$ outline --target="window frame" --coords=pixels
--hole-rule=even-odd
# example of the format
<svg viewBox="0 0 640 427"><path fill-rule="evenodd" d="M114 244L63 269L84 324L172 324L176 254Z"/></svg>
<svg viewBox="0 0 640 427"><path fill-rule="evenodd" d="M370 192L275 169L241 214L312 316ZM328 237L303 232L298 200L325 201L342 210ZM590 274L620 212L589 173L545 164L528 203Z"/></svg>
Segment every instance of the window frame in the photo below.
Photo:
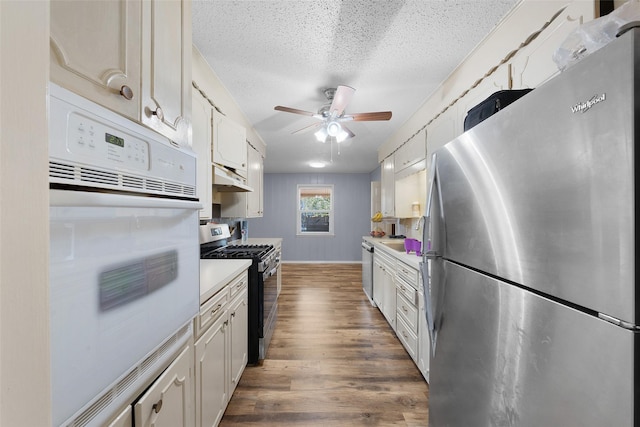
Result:
<svg viewBox="0 0 640 427"><path fill-rule="evenodd" d="M334 236L335 234L334 220L335 202L335 193L333 184L297 184L296 209L296 236ZM320 188L329 192L330 202L330 210L314 210L302 209L301 204L301 195L304 189L313 189L316 188ZM329 217L329 231L302 231L302 213L309 212L327 213Z"/></svg>

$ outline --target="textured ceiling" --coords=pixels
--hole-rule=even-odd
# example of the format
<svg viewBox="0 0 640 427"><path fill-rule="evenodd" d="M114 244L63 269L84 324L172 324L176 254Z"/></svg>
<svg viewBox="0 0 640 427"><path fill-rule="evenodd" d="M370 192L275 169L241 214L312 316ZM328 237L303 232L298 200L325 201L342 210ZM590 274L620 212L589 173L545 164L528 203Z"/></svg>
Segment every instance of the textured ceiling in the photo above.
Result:
<svg viewBox="0 0 640 427"><path fill-rule="evenodd" d="M193 42L236 101L267 146L265 173L296 172L367 173L378 167L377 150L424 102L436 88L471 51L520 0L319 0L315 1L287 0L232 1L228 0L193 0ZM348 123L349 128L356 136L339 145L318 143L311 132L291 134L317 121L312 118L273 110L278 105L314 112L327 102L323 89L343 84L357 89L346 110L345 114L378 111L393 111L391 121ZM331 163L324 169L311 169L308 164L312 159Z"/></svg>

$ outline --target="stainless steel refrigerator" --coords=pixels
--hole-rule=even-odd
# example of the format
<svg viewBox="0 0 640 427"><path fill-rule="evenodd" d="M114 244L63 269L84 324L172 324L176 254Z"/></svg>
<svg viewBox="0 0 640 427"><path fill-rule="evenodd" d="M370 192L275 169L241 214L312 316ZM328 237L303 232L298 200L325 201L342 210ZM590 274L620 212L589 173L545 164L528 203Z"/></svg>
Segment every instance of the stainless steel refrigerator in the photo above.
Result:
<svg viewBox="0 0 640 427"><path fill-rule="evenodd" d="M636 276L637 247L636 230L640 204L635 191L638 180L635 144L640 127L639 89L640 85L640 28L631 30L435 152L432 159L429 199L423 242L427 249L421 265L432 351L431 357L429 411L429 427L567 427L640 426L638 391L640 368L638 305L640 301Z"/></svg>

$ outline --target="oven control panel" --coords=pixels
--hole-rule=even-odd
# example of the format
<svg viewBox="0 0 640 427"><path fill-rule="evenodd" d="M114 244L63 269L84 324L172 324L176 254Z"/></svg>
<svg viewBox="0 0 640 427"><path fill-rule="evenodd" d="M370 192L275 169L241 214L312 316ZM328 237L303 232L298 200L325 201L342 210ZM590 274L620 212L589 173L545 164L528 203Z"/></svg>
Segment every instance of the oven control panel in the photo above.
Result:
<svg viewBox="0 0 640 427"><path fill-rule="evenodd" d="M70 152L83 156L94 158L98 160L106 159L118 166L124 166L134 169L149 170L149 144L145 141L119 129L113 128L80 114L74 112L69 115L67 139L67 147Z"/></svg>

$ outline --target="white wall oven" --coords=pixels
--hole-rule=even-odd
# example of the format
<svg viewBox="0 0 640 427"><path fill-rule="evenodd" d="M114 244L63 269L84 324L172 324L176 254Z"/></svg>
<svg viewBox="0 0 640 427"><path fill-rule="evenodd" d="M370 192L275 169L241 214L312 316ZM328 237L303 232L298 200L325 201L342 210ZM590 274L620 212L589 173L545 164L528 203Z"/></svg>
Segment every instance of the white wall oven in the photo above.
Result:
<svg viewBox="0 0 640 427"><path fill-rule="evenodd" d="M103 425L113 413L129 403L170 363L172 358L191 336L191 320L199 311L199 288L198 203L195 194L195 157L191 152L175 146L163 137L89 101L51 83L49 100L50 118L50 322L53 425Z"/></svg>

